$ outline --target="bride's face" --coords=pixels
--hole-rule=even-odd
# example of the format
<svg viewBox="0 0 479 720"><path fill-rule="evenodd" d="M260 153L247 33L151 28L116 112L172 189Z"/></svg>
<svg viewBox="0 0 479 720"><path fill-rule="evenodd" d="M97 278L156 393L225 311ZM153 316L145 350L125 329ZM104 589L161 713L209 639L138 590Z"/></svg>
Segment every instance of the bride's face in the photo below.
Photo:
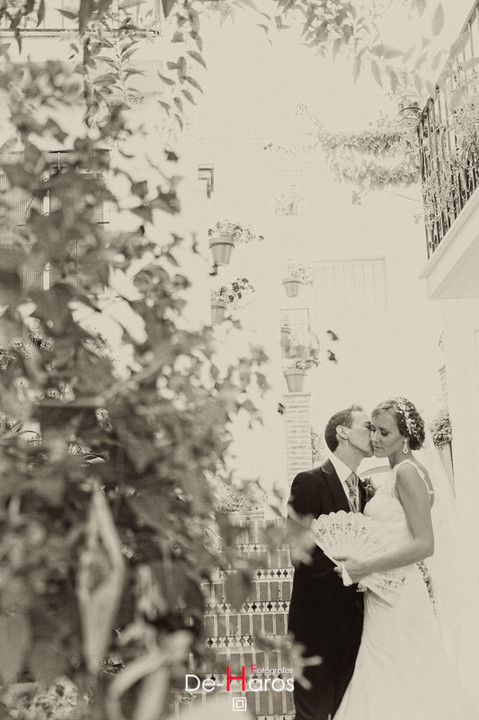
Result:
<svg viewBox="0 0 479 720"><path fill-rule="evenodd" d="M404 436L400 433L393 415L387 411L381 411L371 419L371 439L375 456L380 457L390 457L401 453L404 445Z"/></svg>

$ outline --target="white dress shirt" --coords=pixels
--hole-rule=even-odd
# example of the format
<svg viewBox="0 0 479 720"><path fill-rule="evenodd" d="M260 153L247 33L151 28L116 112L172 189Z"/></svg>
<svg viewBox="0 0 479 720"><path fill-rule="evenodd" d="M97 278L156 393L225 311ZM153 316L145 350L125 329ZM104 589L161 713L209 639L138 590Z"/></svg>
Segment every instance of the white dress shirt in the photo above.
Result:
<svg viewBox="0 0 479 720"><path fill-rule="evenodd" d="M347 466L337 457L333 454L331 454L330 459L341 483L346 496L349 503L349 488L346 481L352 473L353 471ZM357 493L358 501L359 503L359 490L357 489Z"/></svg>

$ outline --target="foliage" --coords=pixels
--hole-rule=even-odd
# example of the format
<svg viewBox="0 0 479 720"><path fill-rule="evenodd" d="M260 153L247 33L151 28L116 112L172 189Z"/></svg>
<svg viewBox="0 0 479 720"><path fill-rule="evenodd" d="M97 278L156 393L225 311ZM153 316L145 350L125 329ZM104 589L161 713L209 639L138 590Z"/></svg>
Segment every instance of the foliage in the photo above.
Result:
<svg viewBox="0 0 479 720"><path fill-rule="evenodd" d="M208 228L208 233L209 237L214 237L218 236L227 238L238 244L246 244L258 240L263 240L263 236L255 233L251 227L232 222L227 220L217 221L213 228Z"/></svg>
<svg viewBox="0 0 479 720"><path fill-rule="evenodd" d="M288 265L288 277L300 280L304 285L309 286L313 285L314 278L313 267L305 265L301 263L296 263L290 262Z"/></svg>
<svg viewBox="0 0 479 720"><path fill-rule="evenodd" d="M1 698L4 711L8 714L1 716L8 720L74 720L77 715L81 701L78 697L78 691L71 683L67 683L63 680L45 689L37 683L24 683L17 686L9 686L2 691Z"/></svg>
<svg viewBox="0 0 479 720"><path fill-rule="evenodd" d="M173 154L166 146L161 154L134 113L125 64L105 61L117 42L129 42L123 56L133 52L144 35L125 10L113 17L109 2L80 2L79 13L69 13L77 25L75 65L59 62L12 62L6 45L0 80L1 103L9 109L12 141L3 151L1 166L9 185L2 198L4 244L0 256L0 406L7 417L0 440L1 499L0 641L10 649L0 662L2 684L12 683L27 672L46 684L65 673L81 688L97 687L88 713L100 720L124 715L157 719L165 706L169 681L191 652L202 653L202 585L219 557L208 539L213 498L205 474L217 472L230 441L229 424L234 413L256 411L246 393L251 382L265 382L259 369L264 357L259 351L222 371L216 363L211 328L186 329L181 317L190 283L180 270L181 252L194 251L194 243L167 229L180 210ZM123 231L110 231L96 220L107 202L121 215ZM110 349L94 326L99 317L123 339ZM114 653L123 669L110 679L101 675L103 656ZM24 226L17 226L11 211L20 196L28 199ZM42 16L42 2L18 5L21 15ZM40 428L42 438L33 443L17 430L19 421L27 428ZM2 4L0 17L13 22L21 42L21 18L12 17ZM53 167L45 148L64 151L62 164ZM34 270L50 266L50 286L43 287ZM62 122L62 111L74 107L79 127ZM40 211L48 196L50 214ZM126 350L125 361L115 359Z"/></svg>
<svg viewBox="0 0 479 720"><path fill-rule="evenodd" d="M319 464L325 461L328 457L326 447L320 435L312 429L311 430L312 461L314 465Z"/></svg>
<svg viewBox="0 0 479 720"><path fill-rule="evenodd" d="M222 285L216 289L211 291L211 300L215 302L219 301L223 301L234 309L240 307L245 301L250 293L255 290L247 278L238 278L226 285Z"/></svg>
<svg viewBox="0 0 479 720"><path fill-rule="evenodd" d="M394 93L412 89L423 97L426 92L431 92L431 87L422 69L429 58L438 65L444 55L435 48L434 39L442 32L444 25L444 12L440 1L431 17L430 30L427 36L422 36L419 42L406 50L381 42L381 20L389 6L380 0L280 0L273 0L271 9L262 7L256 11L260 14L259 26L269 35L295 25L302 28L301 38L303 43L318 55L335 59L340 55L352 59L352 74L355 82L362 72L368 72L380 86ZM237 10L256 8L249 0L220 0L217 4L222 19L233 18ZM423 14L426 7L426 0L406 0L400 4L409 15L411 22L415 22Z"/></svg>
<svg viewBox="0 0 479 720"><path fill-rule="evenodd" d="M427 588L430 600L434 608L435 601L433 583L428 567L424 561L417 562L417 564Z"/></svg>
<svg viewBox="0 0 479 720"><path fill-rule="evenodd" d="M239 512L247 514L253 512L262 511L266 501L266 497L264 492L260 491L256 483L239 483L239 488L227 483L220 479L216 479L212 481L213 483L213 494L216 510L222 512Z"/></svg>
<svg viewBox="0 0 479 720"><path fill-rule="evenodd" d="M301 119L303 127L294 146L286 148L273 143L266 147L271 150L309 155L320 150L324 153L327 162L337 180L352 183L356 188L353 194L353 202L360 202L362 195L370 191L383 189L387 187L409 186L419 183L419 160L417 134L415 129L419 108L417 101L408 97L401 101L397 118L393 121L385 118L380 118L371 129L360 132L329 132L318 119L311 115L307 107L303 105L298 105L297 114Z"/></svg>
<svg viewBox="0 0 479 720"><path fill-rule="evenodd" d="M451 443L452 439L452 427L449 412L445 409L436 415L431 426L431 432L434 444L437 447Z"/></svg>
<svg viewBox="0 0 479 720"><path fill-rule="evenodd" d="M310 356L303 359L298 359L291 363L286 366L289 368L294 368L305 371L309 370L313 367L318 367L320 363L319 357L315 355Z"/></svg>

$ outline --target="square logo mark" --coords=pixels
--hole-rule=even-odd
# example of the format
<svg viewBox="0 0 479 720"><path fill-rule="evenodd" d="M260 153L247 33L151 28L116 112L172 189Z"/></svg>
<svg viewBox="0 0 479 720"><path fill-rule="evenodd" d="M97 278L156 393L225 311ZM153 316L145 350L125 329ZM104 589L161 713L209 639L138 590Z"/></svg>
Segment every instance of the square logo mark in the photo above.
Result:
<svg viewBox="0 0 479 720"><path fill-rule="evenodd" d="M247 698L245 697L233 697L233 701L232 710L235 711L246 711L247 709Z"/></svg>

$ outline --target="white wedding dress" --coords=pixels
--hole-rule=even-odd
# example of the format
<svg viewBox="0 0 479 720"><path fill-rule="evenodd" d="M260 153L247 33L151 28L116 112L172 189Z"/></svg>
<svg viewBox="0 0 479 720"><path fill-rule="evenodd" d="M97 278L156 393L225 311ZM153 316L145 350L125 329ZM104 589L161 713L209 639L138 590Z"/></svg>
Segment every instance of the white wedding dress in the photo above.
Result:
<svg viewBox="0 0 479 720"><path fill-rule="evenodd" d="M421 572L417 565L404 566L405 581L395 605L389 605L369 590L365 593L364 624L362 638L353 676L333 720L479 720L479 713L452 667L445 652L431 600ZM396 491L396 477L397 465L389 474L386 480L366 506L364 512L386 526L393 542L399 547L411 538L405 514Z"/></svg>

